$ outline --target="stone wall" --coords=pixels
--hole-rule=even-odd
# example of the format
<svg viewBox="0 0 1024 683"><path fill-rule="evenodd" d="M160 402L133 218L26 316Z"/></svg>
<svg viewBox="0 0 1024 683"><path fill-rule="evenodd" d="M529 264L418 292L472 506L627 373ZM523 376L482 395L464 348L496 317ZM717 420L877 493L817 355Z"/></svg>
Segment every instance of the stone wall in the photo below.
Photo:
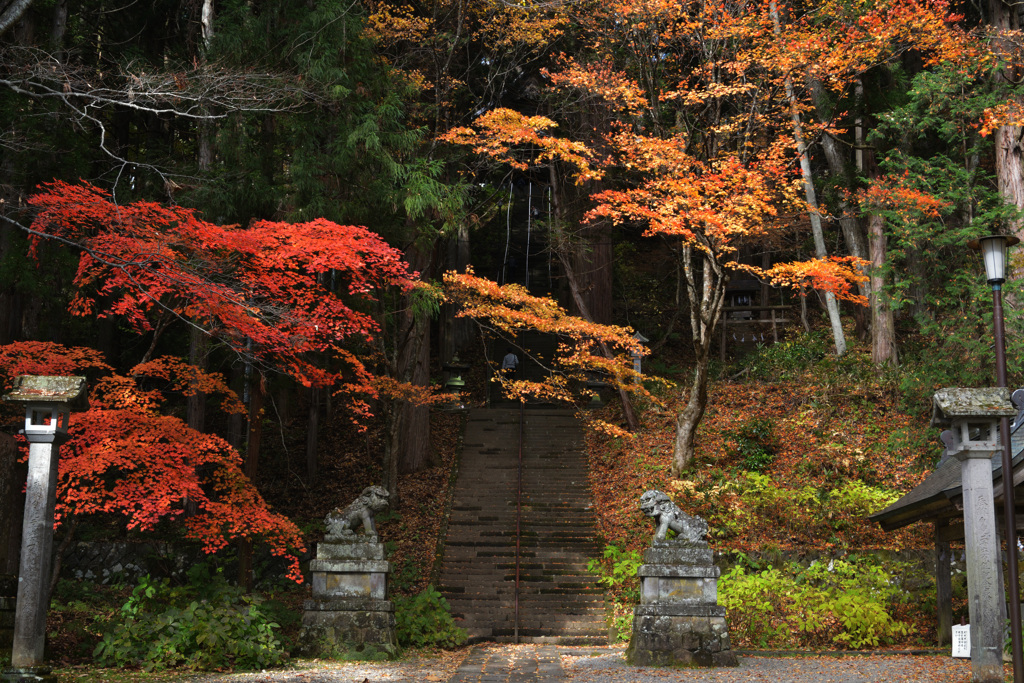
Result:
<svg viewBox="0 0 1024 683"><path fill-rule="evenodd" d="M162 542L79 542L70 549L62 563L61 577L66 579L85 580L103 584L134 584L144 575L184 579L188 570L200 561L223 569L227 577L234 578L237 565L233 547L219 553L207 555L198 548ZM288 568L284 560L273 556L264 549L254 551L254 571L258 588L290 583L285 577Z"/></svg>

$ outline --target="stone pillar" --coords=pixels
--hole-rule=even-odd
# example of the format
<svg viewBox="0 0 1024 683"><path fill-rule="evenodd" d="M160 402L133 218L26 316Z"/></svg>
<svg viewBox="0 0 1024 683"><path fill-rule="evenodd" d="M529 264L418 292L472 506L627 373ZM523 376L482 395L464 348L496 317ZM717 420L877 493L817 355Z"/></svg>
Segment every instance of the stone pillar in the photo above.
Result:
<svg viewBox="0 0 1024 683"><path fill-rule="evenodd" d="M11 391L2 398L7 401L24 404L26 409L23 433L29 444L29 454L11 664L0 677L6 683L26 683L40 681L57 681L45 665L44 650L48 605L59 446L66 441L72 403L77 403L84 395L85 377L67 376L22 376L16 377Z"/></svg>
<svg viewBox="0 0 1024 683"><path fill-rule="evenodd" d="M384 547L375 536L355 536L350 540L320 543L317 549L317 558L310 562L312 578L312 599L305 601L300 638L300 652L309 656L326 656L347 650L362 650L371 645L389 658L398 655L393 604L387 598L387 577L391 564L384 560Z"/></svg>
<svg viewBox="0 0 1024 683"><path fill-rule="evenodd" d="M671 541L657 541L644 553L644 563L638 571L641 584L641 604L635 608L632 637L626 653L627 661L637 666L672 666L695 667L738 666L738 660L731 650L724 608L717 604L717 581L720 571L713 563L712 552L705 542L693 543Z"/></svg>
<svg viewBox="0 0 1024 683"><path fill-rule="evenodd" d="M993 493L991 451L963 449L954 455L961 460L965 527L965 548L968 568L967 577L970 621L972 676L973 683L1001 683L1003 679L1003 664L1002 660L1004 625L1001 613L1004 591L997 571L1001 562Z"/></svg>
<svg viewBox="0 0 1024 683"><path fill-rule="evenodd" d="M44 652L53 531L59 443L67 437L58 433L46 435L26 434L30 444L25 510L12 650L11 668L4 670L2 678L7 683L26 683L32 681L56 681L49 667L45 666Z"/></svg>

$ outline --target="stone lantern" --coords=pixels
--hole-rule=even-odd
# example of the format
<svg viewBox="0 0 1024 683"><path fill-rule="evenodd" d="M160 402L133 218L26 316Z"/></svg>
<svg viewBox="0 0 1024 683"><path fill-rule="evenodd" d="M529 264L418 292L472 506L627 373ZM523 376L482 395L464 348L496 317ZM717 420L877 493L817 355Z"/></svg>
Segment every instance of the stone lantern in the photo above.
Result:
<svg viewBox="0 0 1024 683"><path fill-rule="evenodd" d="M631 352L634 370L639 378L642 373L642 355L637 351ZM640 344L645 344L651 341L637 331L632 338Z"/></svg>
<svg viewBox="0 0 1024 683"><path fill-rule="evenodd" d="M45 665L44 648L53 533L59 445L65 442L72 404L83 398L86 378L73 376L19 376L4 400L24 404L26 410L23 434L29 443L29 461L12 653L11 668L3 670L2 679L9 682L46 681L56 680Z"/></svg>
<svg viewBox="0 0 1024 683"><path fill-rule="evenodd" d="M1016 416L1008 388L942 388L933 398L933 426L951 427L942 434L948 454L961 462L968 592L971 637L972 680L979 683L1004 681L1002 658L1004 626L1001 610L1004 591L1000 577L1000 546L997 532L993 491L992 458L1002 450L999 427L1000 418Z"/></svg>
<svg viewBox="0 0 1024 683"><path fill-rule="evenodd" d="M457 354L448 363L443 365L443 370L449 375L444 385L444 390L453 397L450 409L459 410L465 409L464 403L463 405L461 392L465 389L466 383L462 376L471 368L470 364L461 362Z"/></svg>

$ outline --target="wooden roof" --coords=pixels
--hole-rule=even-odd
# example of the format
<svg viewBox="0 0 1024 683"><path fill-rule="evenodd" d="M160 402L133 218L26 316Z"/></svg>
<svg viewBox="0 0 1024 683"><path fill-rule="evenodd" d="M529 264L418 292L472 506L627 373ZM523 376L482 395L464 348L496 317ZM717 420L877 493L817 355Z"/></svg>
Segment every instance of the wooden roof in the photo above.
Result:
<svg viewBox="0 0 1024 683"><path fill-rule="evenodd" d="M953 457L944 456L931 474L917 486L894 503L868 517L872 521L877 522L886 532L898 529L918 521L962 518L962 496L961 463ZM1018 511L1024 507L1024 501L1019 489L1024 481L1024 429L1020 428L1024 422L1024 390L1020 389L1013 393L1013 402L1019 411L1011 426L1011 451L1014 455L1012 463L1014 485L1018 492L1014 501ZM992 474L996 502L1002 501L1002 478L1001 451L992 457Z"/></svg>

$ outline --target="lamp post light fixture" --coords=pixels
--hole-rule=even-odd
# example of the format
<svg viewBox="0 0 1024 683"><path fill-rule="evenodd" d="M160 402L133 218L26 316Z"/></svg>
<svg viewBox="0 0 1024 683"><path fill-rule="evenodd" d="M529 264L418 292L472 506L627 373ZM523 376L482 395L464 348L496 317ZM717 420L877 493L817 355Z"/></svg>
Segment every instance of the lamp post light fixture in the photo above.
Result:
<svg viewBox="0 0 1024 683"><path fill-rule="evenodd" d="M1012 459L1013 457L1008 418L1004 417L1000 420L1000 431L1002 446L1001 464L1003 488L1004 518L1009 585L1011 593L1009 601L1014 679L1015 683L1024 683L1024 651L1022 647L1020 596L1018 577L1018 556ZM982 253L987 281L993 291L993 323L994 327L997 386L1007 388L1007 376L1005 352L1005 335L1001 288L1006 278L1006 249L1019 243L1020 239L1014 236L996 234L969 241L968 246Z"/></svg>
<svg viewBox="0 0 1024 683"><path fill-rule="evenodd" d="M86 378L74 376L18 376L4 400L23 404L26 410L23 434L29 443L29 458L11 666L3 671L0 679L6 683L21 683L56 680L45 663L44 649L52 547L59 445L68 439L67 432L72 405L83 400Z"/></svg>

